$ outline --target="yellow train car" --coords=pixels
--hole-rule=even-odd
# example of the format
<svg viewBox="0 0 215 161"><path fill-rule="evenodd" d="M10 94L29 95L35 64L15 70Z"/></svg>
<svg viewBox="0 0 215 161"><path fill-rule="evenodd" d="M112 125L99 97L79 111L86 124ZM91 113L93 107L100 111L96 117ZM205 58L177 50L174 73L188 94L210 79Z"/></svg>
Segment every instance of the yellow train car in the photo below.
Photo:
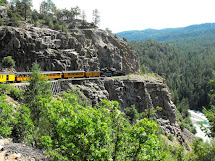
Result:
<svg viewBox="0 0 215 161"><path fill-rule="evenodd" d="M15 80L15 74L13 73L0 73L0 82L14 82Z"/></svg>
<svg viewBox="0 0 215 161"><path fill-rule="evenodd" d="M65 71L61 72L63 73L63 78L75 78L76 77L81 78L85 76L85 71Z"/></svg>
<svg viewBox="0 0 215 161"><path fill-rule="evenodd" d="M46 72L42 72L42 77L47 77L47 79L58 79L62 78L62 72L60 71L48 71Z"/></svg>
<svg viewBox="0 0 215 161"><path fill-rule="evenodd" d="M100 76L100 72L98 71L88 71L90 72L85 72L85 77L99 77Z"/></svg>
<svg viewBox="0 0 215 161"><path fill-rule="evenodd" d="M7 74L5 73L0 73L0 82L6 82L7 80Z"/></svg>
<svg viewBox="0 0 215 161"><path fill-rule="evenodd" d="M17 82L26 81L28 80L32 72L17 72L15 78L15 79Z"/></svg>
<svg viewBox="0 0 215 161"><path fill-rule="evenodd" d="M15 80L15 74L13 73L9 73L8 78L9 83L10 82L14 82Z"/></svg>

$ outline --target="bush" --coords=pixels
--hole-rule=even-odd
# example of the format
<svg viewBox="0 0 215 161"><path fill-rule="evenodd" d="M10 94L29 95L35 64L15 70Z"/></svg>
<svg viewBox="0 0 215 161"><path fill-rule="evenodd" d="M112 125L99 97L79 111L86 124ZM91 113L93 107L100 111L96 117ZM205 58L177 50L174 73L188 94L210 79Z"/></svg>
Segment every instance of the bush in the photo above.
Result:
<svg viewBox="0 0 215 161"><path fill-rule="evenodd" d="M30 109L25 106L26 105L21 105L18 109L16 113L15 114L15 123L13 127L12 133L12 137L15 142L23 142L31 143L33 139L32 140L32 135L34 127L33 123L30 117Z"/></svg>
<svg viewBox="0 0 215 161"><path fill-rule="evenodd" d="M22 96L23 92L23 90L20 90L13 86L6 84L0 84L0 94L6 94L10 96L11 97L16 100L20 100Z"/></svg>
<svg viewBox="0 0 215 161"><path fill-rule="evenodd" d="M7 96L4 95L0 96L0 135L3 137L7 137L12 133L12 129L15 122L15 119L13 115L13 107L6 102L6 97Z"/></svg>
<svg viewBox="0 0 215 161"><path fill-rule="evenodd" d="M131 123L135 123L138 118L139 120L139 114L136 109L134 105L131 105L133 106L124 109L125 114L128 116Z"/></svg>
<svg viewBox="0 0 215 161"><path fill-rule="evenodd" d="M47 123L43 129L42 127L40 132L46 134L40 137L41 145L46 148L51 156L58 160L145 160L161 160L163 154L160 152L160 146L156 131L158 127L156 123L147 119L144 119L138 122L132 127L119 109L118 102L110 101L112 102L106 100L99 103L100 108L86 107L81 106L76 100L79 99L72 94L64 93L64 97L60 100L51 102L43 113L43 119L41 124Z"/></svg>
<svg viewBox="0 0 215 161"><path fill-rule="evenodd" d="M12 56L9 56L5 57L2 59L2 63L3 67L7 68L12 67L16 66L15 65L15 62L12 58Z"/></svg>

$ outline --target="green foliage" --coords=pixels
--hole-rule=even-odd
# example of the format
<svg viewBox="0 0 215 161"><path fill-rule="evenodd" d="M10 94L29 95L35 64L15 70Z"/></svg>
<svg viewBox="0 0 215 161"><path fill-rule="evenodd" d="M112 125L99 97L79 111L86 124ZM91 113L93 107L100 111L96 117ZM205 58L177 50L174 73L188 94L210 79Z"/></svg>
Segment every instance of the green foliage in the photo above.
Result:
<svg viewBox="0 0 215 161"><path fill-rule="evenodd" d="M176 117L178 117L177 119L182 130L185 128L191 132L195 134L196 132L195 128L192 123L191 118L191 117L188 111L189 109L189 104L188 99L182 99L182 100L177 106L177 110L181 113L176 115L179 115Z"/></svg>
<svg viewBox="0 0 215 161"><path fill-rule="evenodd" d="M13 99L17 100L21 100L22 98L23 91L21 90L19 90L13 86L6 84L0 84L0 94L6 94L13 98Z"/></svg>
<svg viewBox="0 0 215 161"><path fill-rule="evenodd" d="M13 113L13 109L12 105L8 105L8 103L6 101L6 97L5 95L1 95L0 98L0 135L3 137L7 137L12 133L13 125L15 121L15 119Z"/></svg>
<svg viewBox="0 0 215 161"><path fill-rule="evenodd" d="M215 99L215 89L214 91L215 87L214 89L215 85L215 71L213 71L213 79L211 79L209 83L212 85L213 89L211 90L209 95L211 99L210 102L211 105L209 109L207 110L204 106L203 111L204 114L208 120L210 124L210 126L209 127L204 129L207 133L207 135L211 137L215 137L215 107L214 105L215 101L214 97Z"/></svg>
<svg viewBox="0 0 215 161"><path fill-rule="evenodd" d="M211 140L209 144L209 142L204 143L201 139L197 139L193 141L193 148L194 152L196 155L196 160L205 161L211 161L215 160L215 141L213 140Z"/></svg>
<svg viewBox="0 0 215 161"><path fill-rule="evenodd" d="M13 124L12 137L15 142L20 142L31 143L33 140L32 135L34 127L33 123L30 116L31 113L29 107L28 109L25 105L21 105L17 110L15 114L15 117L16 121L14 125Z"/></svg>
<svg viewBox="0 0 215 161"><path fill-rule="evenodd" d="M213 23L207 23L203 24L197 25L192 25L187 27L181 28L173 28L157 30L152 29L148 29L140 31L127 31L119 33L116 34L121 38L125 37L129 41L135 40L136 41L144 41L150 39L152 39L158 41L167 42L172 44L176 44L178 46L182 48L182 47L186 49L192 47L196 46L195 47L197 50L202 47L206 46L207 45L209 41L214 40L214 34L215 34L214 30L215 24Z"/></svg>
<svg viewBox="0 0 215 161"><path fill-rule="evenodd" d="M150 40L143 41L137 42L133 41L129 42L132 47L136 50L139 55L140 59L140 65L143 73L156 73L165 79L167 84L170 88L172 92L173 96L173 100L176 105L184 99L189 99L189 106L193 109L197 109L201 110L203 106L207 107L209 103L209 99L208 95L210 88L208 84L208 80L212 78L211 69L215 68L214 67L215 56L214 55L215 48L214 47L199 49L199 51L195 51L191 50L192 46L189 48L179 50L175 47L173 45L162 42L158 42L150 39Z"/></svg>
<svg viewBox="0 0 215 161"><path fill-rule="evenodd" d="M59 21L57 21L54 26L54 29L57 30L62 30L62 26L60 25Z"/></svg>
<svg viewBox="0 0 215 161"><path fill-rule="evenodd" d="M2 64L5 68L14 67L15 66L15 62L12 58L12 56L6 56L8 57L4 57L2 60Z"/></svg>
<svg viewBox="0 0 215 161"><path fill-rule="evenodd" d="M46 128L41 128L41 133L50 135L43 135L40 140L42 146L46 148L51 156L58 160L135 160L142 160L142 158L158 160L163 156L159 148L160 146L159 141L156 135L157 128L157 124L146 119L140 121L132 127L124 116L124 114L119 111L118 102L101 101L99 104L99 108L93 108L89 106L83 107L76 101L77 99L76 95L72 93L68 94L64 93L62 100L57 100L50 103L44 109L43 122L46 121Z"/></svg>
<svg viewBox="0 0 215 161"><path fill-rule="evenodd" d="M211 137L215 137L215 105L214 107L213 105L209 107L211 108L207 110L206 108L203 108L203 112L207 119L208 119L210 126L210 127L204 129L204 130L207 134L207 135Z"/></svg>
<svg viewBox="0 0 215 161"><path fill-rule="evenodd" d="M176 161L195 160L192 155L194 153L189 154L190 155L192 156L188 156L188 153L186 155L185 152L184 147L180 145L172 145L168 143L166 137L160 137L161 147L163 152L164 158L163 160L168 161ZM170 134L168 138L169 140L174 138L172 137L170 138Z"/></svg>
<svg viewBox="0 0 215 161"><path fill-rule="evenodd" d="M138 121L136 125L133 126L129 133L129 139L128 137L130 147L129 148L127 151L128 151L128 158L131 160L161 160L163 156L161 153L161 148L160 143L157 137L156 133L158 128L157 129L157 124L145 118L145 119Z"/></svg>
<svg viewBox="0 0 215 161"><path fill-rule="evenodd" d="M139 120L139 114L136 109L135 106L136 105L131 105L133 106L124 109L124 112L128 117L131 123L135 123L138 118Z"/></svg>
<svg viewBox="0 0 215 161"><path fill-rule="evenodd" d="M36 10L33 11L31 17L32 15L32 20L36 21L34 22L38 21L39 17L38 19L38 14Z"/></svg>
<svg viewBox="0 0 215 161"><path fill-rule="evenodd" d="M30 108L33 121L34 121L35 126L37 126L39 122L40 116L40 114L42 110L42 108L46 102L48 103L51 99L51 92L49 89L51 84L47 82L46 78L42 78L41 70L38 63L34 63L32 69L32 74L30 75L29 84L25 92L24 93L24 102L26 105L26 106Z"/></svg>
<svg viewBox="0 0 215 161"><path fill-rule="evenodd" d="M157 111L161 111L162 109L162 107L157 106L155 109L151 108L145 109L144 112L143 111L140 115L145 118L152 119L154 118Z"/></svg>
<svg viewBox="0 0 215 161"><path fill-rule="evenodd" d="M98 9L94 9L96 10L93 10L93 24L96 26L98 26L100 22L100 17Z"/></svg>

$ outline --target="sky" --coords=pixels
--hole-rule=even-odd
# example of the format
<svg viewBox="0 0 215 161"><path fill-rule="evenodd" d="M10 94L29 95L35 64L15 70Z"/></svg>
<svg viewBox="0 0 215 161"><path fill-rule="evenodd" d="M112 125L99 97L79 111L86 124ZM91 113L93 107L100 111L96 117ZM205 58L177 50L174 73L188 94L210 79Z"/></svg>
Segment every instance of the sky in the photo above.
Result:
<svg viewBox="0 0 215 161"><path fill-rule="evenodd" d="M52 0L59 9L69 9L72 7L79 6L80 9L85 11L87 18L88 22L92 22L92 12L94 9L98 9L100 16L100 23L99 28L103 29L108 28L114 33L131 30L142 30L150 28L155 29L182 27L188 26L194 24L211 23L215 22L215 0L104 0ZM44 0L32 0L34 8L39 9L39 5Z"/></svg>

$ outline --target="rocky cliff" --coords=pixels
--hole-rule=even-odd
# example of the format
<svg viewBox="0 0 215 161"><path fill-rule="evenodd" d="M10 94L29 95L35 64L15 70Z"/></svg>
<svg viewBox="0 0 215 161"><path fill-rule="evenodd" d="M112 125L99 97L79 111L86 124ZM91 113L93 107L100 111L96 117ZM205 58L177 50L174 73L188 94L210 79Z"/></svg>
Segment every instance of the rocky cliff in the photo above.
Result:
<svg viewBox="0 0 215 161"><path fill-rule="evenodd" d="M109 33L99 29L76 29L72 30L68 33L53 30L45 28L40 28L28 26L27 25L21 28L7 27L0 27L0 58L11 55L16 62L16 71L26 71L27 68L31 68L32 63L36 61L40 63L42 70L46 71L67 70L79 70L94 71L103 69L114 70L125 73L139 73L138 58L136 53L129 47L125 41L116 37Z"/></svg>

